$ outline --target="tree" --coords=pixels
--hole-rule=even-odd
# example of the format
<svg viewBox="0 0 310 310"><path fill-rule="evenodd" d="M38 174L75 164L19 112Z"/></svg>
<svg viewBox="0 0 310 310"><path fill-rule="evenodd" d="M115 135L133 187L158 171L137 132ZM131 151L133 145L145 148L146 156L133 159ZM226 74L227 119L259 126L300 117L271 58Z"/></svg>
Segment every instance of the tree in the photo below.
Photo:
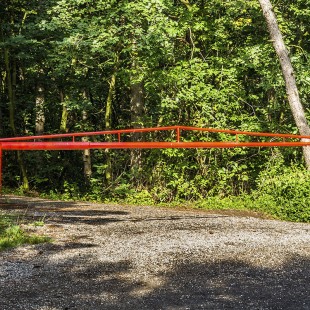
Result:
<svg viewBox="0 0 310 310"><path fill-rule="evenodd" d="M29 43L23 35L24 25L29 15L35 12L28 8L24 2L18 3L11 3L5 1L3 5L3 12L1 12L2 17L0 41L3 52L3 57L5 66L6 84L4 88L6 89L7 93L9 112L9 123L13 136L17 136L16 117L16 107L17 99L16 92L18 80L18 56L21 46L27 46ZM17 157L22 177L22 185L25 190L29 190L29 184L26 170L21 152L17 150Z"/></svg>
<svg viewBox="0 0 310 310"><path fill-rule="evenodd" d="M282 34L279 28L275 14L274 14L271 2L268 0L259 0L268 28L273 45L279 59L282 70L283 77L284 77L289 104L297 127L298 127L300 134L310 136L310 128L306 118L305 112L300 100L299 94L294 73L294 70L290 59L289 54L284 42ZM303 147L303 152L306 165L308 170L310 170L310 147Z"/></svg>
<svg viewBox="0 0 310 310"><path fill-rule="evenodd" d="M12 135L10 120L14 120L16 134L51 133L62 131L93 131L116 128L161 126L178 124L203 127L231 128L252 131L268 131L291 132L297 129L288 105L282 103L287 99L280 67L274 58L275 54L266 31L266 25L258 0L213 1L197 0L101 0L97 1L81 0L16 1L2 0L0 6L2 15L0 31L0 107L1 129L3 136ZM269 165L281 162L270 154L276 150L265 149L256 154L256 149L234 149L230 150L159 150L138 152L122 151L92 152L92 159L87 151L81 161L81 153L70 153L70 159L66 152L39 153L43 162L37 170L37 159L25 152L28 174L32 176L30 184L38 190L66 190L85 187L84 176L89 186L86 191L96 195L124 195L144 188L159 201L174 199L192 199L214 194L235 194L253 187L257 175ZM309 0L289 1L279 0L277 4L279 24L294 55L292 61L299 78L298 85L305 112L310 107L305 104L310 101L309 40ZM285 164L300 160L301 149L277 149ZM142 137L146 139L176 139L174 134L156 133ZM19 170L16 164L8 177L14 185ZM215 135L194 137L209 140L229 138L223 135ZM183 139L195 138L184 134ZM124 141L131 137L122 134ZM133 139L142 139L138 134Z"/></svg>

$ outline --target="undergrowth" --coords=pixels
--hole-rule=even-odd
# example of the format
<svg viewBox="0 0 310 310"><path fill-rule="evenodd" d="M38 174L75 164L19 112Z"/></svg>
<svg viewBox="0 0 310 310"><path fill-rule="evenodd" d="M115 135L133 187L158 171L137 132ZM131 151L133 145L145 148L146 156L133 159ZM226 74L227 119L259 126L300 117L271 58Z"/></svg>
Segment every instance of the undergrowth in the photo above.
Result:
<svg viewBox="0 0 310 310"><path fill-rule="evenodd" d="M257 187L249 193L245 193L238 196L218 197L208 197L194 203L196 207L206 209L221 209L248 210L257 212L272 216L274 218L282 220L298 222L310 222L310 171L304 169L304 168L297 165L285 166L280 164L277 166L272 166L261 172L257 180Z"/></svg>
<svg viewBox="0 0 310 310"><path fill-rule="evenodd" d="M139 205L150 205L170 207L174 207L183 206L204 209L221 210L243 210L252 211L270 216L277 219L298 222L310 222L310 171L297 165L286 166L280 162L276 165L271 165L266 167L259 175L256 180L256 186L251 191L245 192L237 196L231 195L211 195L194 200L182 199L175 197L171 198L171 194L167 188L159 189L157 185L150 189L144 188L137 190L127 183L117 187L107 195L104 194L104 190L98 188L94 191L90 190L89 192L82 194L77 190L77 187L66 184L66 188L62 193L51 191L47 194L40 194L42 198L69 200L79 200L109 203Z"/></svg>
<svg viewBox="0 0 310 310"><path fill-rule="evenodd" d="M305 187L300 190L291 186L289 182L281 184L282 189L272 190L272 185L268 190L264 188L252 191L250 194L245 193L238 196L229 196L225 197L217 196L207 197L203 199L195 201L175 200L168 202L156 202L151 198L150 194L145 191L136 193L136 195L130 196L120 199L91 199L87 196L77 198L72 198L71 200L84 200L107 203L137 205L148 205L177 208L180 207L205 209L210 210L236 210L251 211L277 219L281 220L297 222L310 222L310 193L305 193ZM67 197L63 197L60 195L43 195L44 198L60 199L69 200ZM290 197L295 194L294 198Z"/></svg>

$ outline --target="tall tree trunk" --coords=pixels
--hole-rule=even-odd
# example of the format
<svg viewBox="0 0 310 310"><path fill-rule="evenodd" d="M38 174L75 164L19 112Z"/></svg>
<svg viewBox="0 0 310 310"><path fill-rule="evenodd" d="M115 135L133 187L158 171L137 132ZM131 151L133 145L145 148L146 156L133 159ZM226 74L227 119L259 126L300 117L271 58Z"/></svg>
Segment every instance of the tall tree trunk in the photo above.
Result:
<svg viewBox="0 0 310 310"><path fill-rule="evenodd" d="M6 97L5 90L6 81L5 83L6 77L6 73L5 71L1 71L0 74L0 136L2 137L4 133L4 130L2 106L1 102L5 102L4 98Z"/></svg>
<svg viewBox="0 0 310 310"><path fill-rule="evenodd" d="M11 63L10 57L8 49L4 49L4 56L6 71L7 82L7 86L9 102L9 121L12 132L15 137L16 135L15 119L16 97L16 75L17 77L16 62ZM17 150L17 158L21 172L22 178L22 186L25 191L29 190L29 184L25 166L24 163L21 152Z"/></svg>
<svg viewBox="0 0 310 310"><path fill-rule="evenodd" d="M0 106L0 137L4 136L3 135L4 130L2 129L4 129L3 124L3 118L1 104ZM0 101L1 103L1 99L2 99L0 94Z"/></svg>
<svg viewBox="0 0 310 310"><path fill-rule="evenodd" d="M131 122L133 127L135 128L139 128L143 127L142 116L143 116L144 106L144 99L143 82L134 82L131 86ZM134 140L138 140L138 139L141 135L137 134L135 135L136 139Z"/></svg>
<svg viewBox="0 0 310 310"><path fill-rule="evenodd" d="M91 151L88 149L84 150L83 151L83 156L84 172L84 176L85 182L87 186L90 184L90 180L92 175L91 156ZM82 118L84 126L86 125L88 118L88 114L86 110L83 110L82 113ZM89 97L86 91L84 91L83 94L83 96L85 100L89 99ZM82 141L86 141L85 142L89 140L88 137L82 137Z"/></svg>
<svg viewBox="0 0 310 310"><path fill-rule="evenodd" d="M116 72L113 72L109 85L109 90L106 103L105 118L105 128L106 130L110 130L111 128L112 118L112 114L113 98L115 90L116 82Z"/></svg>
<svg viewBox="0 0 310 310"><path fill-rule="evenodd" d="M111 129L112 121L112 112L113 98L115 90L116 82L116 72L116 68L112 74L111 79L109 85L109 90L106 103L105 118L105 127L106 131ZM107 184L111 181L112 177L112 162L109 149L105 149L106 155L106 164L107 166L105 172L105 180Z"/></svg>
<svg viewBox="0 0 310 310"><path fill-rule="evenodd" d="M44 132L45 120L44 105L45 103L44 88L42 84L43 83L38 82L36 89L35 109L36 114L35 121L35 127L36 135L42 135Z"/></svg>
<svg viewBox="0 0 310 310"><path fill-rule="evenodd" d="M305 114L304 109L300 101L299 94L297 86L293 68L290 59L289 54L287 50L280 30L270 1L268 0L259 0L264 16L265 17L272 42L280 62L286 86L286 91L288 98L289 103L296 125L298 128L301 135L310 135L310 128L307 121ZM310 170L310 147L303 147L303 153L307 169Z"/></svg>
<svg viewBox="0 0 310 310"><path fill-rule="evenodd" d="M62 105L62 112L60 126L60 131L64 133L66 133L68 130L67 126L68 116L68 111L65 100L65 95L63 90L60 90L60 98Z"/></svg>
<svg viewBox="0 0 310 310"><path fill-rule="evenodd" d="M131 87L130 85L131 97L130 103L131 115L131 123L134 128L139 128L143 127L143 120L142 120L144 109L144 100L143 81L141 81L141 77L139 75L139 69L137 47L137 43L135 39L133 42L132 64ZM142 153L141 149L135 149L131 151L131 172L133 177L133 181L139 186L139 175L142 170ZM133 133L133 141L137 141L141 140L142 134L140 133Z"/></svg>
<svg viewBox="0 0 310 310"><path fill-rule="evenodd" d="M139 128L143 127L142 119L144 107L143 85L142 81L138 83L134 83L131 87L131 122L134 128ZM138 186L139 182L139 175L142 170L142 153L141 149L133 149L131 152L131 168L134 181ZM134 133L132 137L133 141L140 141L142 137L142 133Z"/></svg>
<svg viewBox="0 0 310 310"><path fill-rule="evenodd" d="M12 78L12 72L10 59L9 55L9 51L10 50L6 49L4 51L4 55L6 70L7 83L7 87L9 103L9 119L10 127L14 136L16 136L15 119L15 103L14 88Z"/></svg>
<svg viewBox="0 0 310 310"><path fill-rule="evenodd" d="M45 101L45 91L42 81L41 83L42 75L42 71L41 69L38 73L39 80L37 82L36 87L35 108L35 134L38 135L43 135L44 131L45 123L45 113L44 109ZM40 152L34 152L34 156L33 161L34 159L38 167L42 167L45 163L43 159L44 159L44 157L43 153L39 151Z"/></svg>

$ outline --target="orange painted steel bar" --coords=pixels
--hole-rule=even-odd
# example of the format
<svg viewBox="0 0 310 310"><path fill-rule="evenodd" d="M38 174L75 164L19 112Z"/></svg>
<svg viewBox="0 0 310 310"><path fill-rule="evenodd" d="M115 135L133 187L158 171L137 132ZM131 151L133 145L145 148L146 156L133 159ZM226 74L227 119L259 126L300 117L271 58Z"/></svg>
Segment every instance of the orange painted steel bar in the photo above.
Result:
<svg viewBox="0 0 310 310"><path fill-rule="evenodd" d="M32 136L27 136L8 138L0 138L0 142L18 141L41 140L50 139L69 138L106 135L117 135L134 133L164 131L176 131L176 136L180 138L180 131L194 131L214 133L222 133L234 135L241 135L263 137L268 137L294 139L310 139L310 136L306 136L293 134L289 134L258 132L254 132L234 130L225 129L207 128L203 128L184 126L167 126L165 127L139 128L128 129L110 130L104 131L82 132L77 133L57 134L44 135ZM179 139L176 140L179 141Z"/></svg>
<svg viewBox="0 0 310 310"><path fill-rule="evenodd" d="M5 142L1 142L0 150L11 151L21 150L25 151L40 150L74 150L97 149L149 149L172 148L229 148L252 147L293 147L310 146L310 142L283 142L279 141L263 142L230 142Z"/></svg>
<svg viewBox="0 0 310 310"><path fill-rule="evenodd" d="M113 130L102 131L86 132L72 133L62 134L52 134L48 135L28 136L8 138L4 138L0 139L0 142L17 141L35 140L50 139L68 138L93 136L108 135L113 135L126 134L144 132L166 131L177 130L177 128L181 128L182 126L170 126L166 127L142 128L125 129ZM185 128L190 128L188 127L187 127L183 126Z"/></svg>

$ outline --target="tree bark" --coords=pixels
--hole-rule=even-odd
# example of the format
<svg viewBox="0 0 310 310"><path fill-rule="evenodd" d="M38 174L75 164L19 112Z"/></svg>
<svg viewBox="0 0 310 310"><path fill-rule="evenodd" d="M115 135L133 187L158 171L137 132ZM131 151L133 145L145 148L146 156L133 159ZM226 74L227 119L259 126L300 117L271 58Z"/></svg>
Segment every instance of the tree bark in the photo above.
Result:
<svg viewBox="0 0 310 310"><path fill-rule="evenodd" d="M84 150L83 151L83 156L84 172L84 176L85 182L87 186L90 184L90 181L92 174L91 155L91 151L88 149ZM83 124L85 125L88 119L88 114L86 110L83 110L82 112L82 116ZM85 100L89 99L89 97L86 91L84 91L83 96ZM86 141L85 142L89 140L88 137L82 137L82 141Z"/></svg>
<svg viewBox="0 0 310 310"><path fill-rule="evenodd" d="M10 50L6 49L4 51L4 55L6 71L7 84L7 88L9 103L9 120L11 129L14 136L16 136L15 119L15 103L14 98L15 100L14 92L14 88L12 80L12 72L10 59L9 55L9 51Z"/></svg>
<svg viewBox="0 0 310 310"><path fill-rule="evenodd" d="M268 0L259 0L260 5L262 9L268 28L273 45L279 59L286 87L286 91L291 111L297 126L301 135L310 135L310 128L307 121L304 109L301 103L297 86L293 67L291 63L288 51L286 48L281 32L278 26L277 20L273 10L271 2ZM310 170L310 147L303 147L303 153L307 169Z"/></svg>
<svg viewBox="0 0 310 310"><path fill-rule="evenodd" d="M143 87L143 83L138 83L131 86L131 122L134 128L143 128L142 117L144 108ZM131 152L131 172L133 177L133 181L139 186L139 175L142 170L142 153L141 149L132 149ZM142 137L142 133L133 133L132 137L133 141L140 141Z"/></svg>
<svg viewBox="0 0 310 310"><path fill-rule="evenodd" d="M188 0L180 0L180 2L186 6L188 10L191 10L192 8Z"/></svg>
<svg viewBox="0 0 310 310"><path fill-rule="evenodd" d="M2 138L4 130L2 129L4 129L3 124L3 118L1 106L0 107L0 135ZM1 101L1 96L0 99Z"/></svg>
<svg viewBox="0 0 310 310"><path fill-rule="evenodd" d="M131 101L130 99L131 107L131 122L133 127L136 128L141 128L143 125L142 119L144 108L143 82L134 82L131 86ZM137 140L141 137L138 133L136 136L135 134L135 140Z"/></svg>
<svg viewBox="0 0 310 310"><path fill-rule="evenodd" d="M17 73L16 66L16 62L11 63L10 54L8 49L4 49L4 54L6 73L7 81L7 85L9 104L9 120L11 129L14 137L16 135L15 119L16 97L16 77ZM29 184L25 166L24 163L21 152L17 150L17 158L19 165L22 177L22 186L24 190L29 191Z"/></svg>
<svg viewBox="0 0 310 310"><path fill-rule="evenodd" d="M43 135L44 133L45 121L45 113L44 109L45 101L45 90L42 81L43 70L39 70L38 75L38 80L36 84L36 88L35 107L35 134L38 135ZM34 158L38 166L40 166L44 165L43 157L43 153L41 152L35 152L34 154Z"/></svg>
<svg viewBox="0 0 310 310"><path fill-rule="evenodd" d="M64 91L62 90L60 90L60 98L62 105L62 112L60 126L60 132L66 133L67 132L68 132L67 124L68 118L68 110L66 105Z"/></svg>
<svg viewBox="0 0 310 310"><path fill-rule="evenodd" d="M83 156L84 172L84 176L85 182L88 186L90 184L90 180L92 175L91 156L91 151L88 149L84 150L83 151ZM84 123L87 121L88 117L88 115L86 111L82 111L82 118ZM82 137L82 141L86 143L89 139L86 137Z"/></svg>
<svg viewBox="0 0 310 310"><path fill-rule="evenodd" d="M38 82L36 89L36 97L35 102L36 112L35 125L36 135L42 135L44 132L45 120L44 105L45 103L44 88L42 84L43 83Z"/></svg>
<svg viewBox="0 0 310 310"><path fill-rule="evenodd" d="M105 128L106 130L110 130L111 128L112 116L112 112L113 98L115 90L116 82L116 72L113 72L109 84L109 90L106 103L105 116Z"/></svg>
<svg viewBox="0 0 310 310"><path fill-rule="evenodd" d="M105 130L109 130L111 129L112 121L112 112L113 98L115 90L116 82L116 68L112 74L111 79L109 85L109 90L106 103L105 118ZM107 165L105 172L105 181L108 185L109 184L112 178L112 162L109 149L105 149L106 157L106 167Z"/></svg>
<svg viewBox="0 0 310 310"><path fill-rule="evenodd" d="M4 98L6 96L5 93L5 86L6 72L2 70L1 69L0 76L0 102L4 102L5 101ZM0 136L2 137L4 133L4 130L2 106L0 104ZM1 38L0 40L1 42Z"/></svg>
<svg viewBox="0 0 310 310"><path fill-rule="evenodd" d="M132 64L131 87L130 85L131 97L130 101L131 119L131 123L134 128L139 128L143 127L143 120L142 120L144 109L144 99L143 82L139 76L139 68L137 50L137 43L134 39L133 43ZM133 149L131 152L131 171L133 179L137 186L139 186L139 174L142 170L142 153L141 149ZM140 133L134 133L132 137L133 141L137 141L141 140L142 134Z"/></svg>

